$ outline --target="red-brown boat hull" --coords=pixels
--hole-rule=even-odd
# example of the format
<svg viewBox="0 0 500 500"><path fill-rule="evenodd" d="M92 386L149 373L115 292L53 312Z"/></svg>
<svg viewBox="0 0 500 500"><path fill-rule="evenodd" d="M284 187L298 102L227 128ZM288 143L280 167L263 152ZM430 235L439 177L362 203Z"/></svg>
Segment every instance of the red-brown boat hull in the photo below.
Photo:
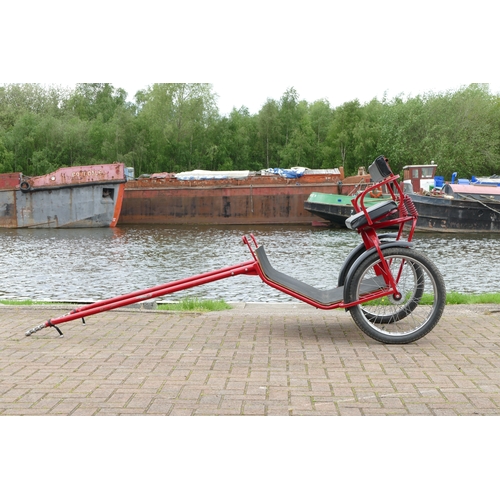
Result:
<svg viewBox="0 0 500 500"><path fill-rule="evenodd" d="M120 218L120 224L295 224L311 224L317 218L304 209L304 203L313 191L331 193L351 189L362 177L353 177L351 182L345 184L341 172L334 174L312 174L293 179L289 179L276 176L252 176L242 179L179 180L174 178L139 179L127 182Z"/></svg>

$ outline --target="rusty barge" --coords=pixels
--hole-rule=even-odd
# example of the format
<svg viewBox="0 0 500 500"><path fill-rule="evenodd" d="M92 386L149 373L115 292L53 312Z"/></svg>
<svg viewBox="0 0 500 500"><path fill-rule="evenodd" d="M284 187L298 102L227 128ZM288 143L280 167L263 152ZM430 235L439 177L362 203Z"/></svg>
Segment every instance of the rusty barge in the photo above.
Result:
<svg viewBox="0 0 500 500"><path fill-rule="evenodd" d="M29 177L18 172L0 174L0 227L7 228L70 228L93 227L113 227L117 224L122 206L126 176L125 167L123 163L84 166L64 167L46 175Z"/></svg>
<svg viewBox="0 0 500 500"><path fill-rule="evenodd" d="M367 183L371 177L363 171L355 176L344 178L343 167L333 169L313 170L308 169L283 171L239 172L217 172L199 171L185 172L181 174L154 174L147 178L140 178L127 181L120 219L120 224L260 224L310 224L321 219L304 210L304 202L313 191L329 193L347 192Z"/></svg>

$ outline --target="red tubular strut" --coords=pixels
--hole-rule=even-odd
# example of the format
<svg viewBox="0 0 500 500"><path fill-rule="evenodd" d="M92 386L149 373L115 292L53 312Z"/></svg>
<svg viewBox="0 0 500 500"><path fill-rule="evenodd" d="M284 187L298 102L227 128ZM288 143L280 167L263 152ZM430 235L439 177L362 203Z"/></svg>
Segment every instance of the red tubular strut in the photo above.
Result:
<svg viewBox="0 0 500 500"><path fill-rule="evenodd" d="M242 267L251 266L256 262L252 261L248 261L246 262L226 267L219 270L212 271L195 276L178 280L146 289L133 292L112 298L89 304L80 307L73 310L69 314L77 313L83 311L100 307L113 303L124 300L140 296L145 294L152 293L175 286L191 282L198 279L205 278L221 273L227 272ZM180 289L166 292L167 293L182 290ZM141 299L136 302L147 300L148 299ZM216 278L212 281L215 281L222 278ZM162 296L161 295L154 295L154 297ZM190 289L190 286L185 287Z"/></svg>
<svg viewBox="0 0 500 500"><path fill-rule="evenodd" d="M61 317L51 319L27 331L25 335L29 336L33 333L47 327L54 327L62 334L56 325L102 312L125 306L147 300L204 284L234 276L244 274L254 275L258 274L255 267L259 265L254 259L246 262L176 281L104 300L95 303L82 306Z"/></svg>

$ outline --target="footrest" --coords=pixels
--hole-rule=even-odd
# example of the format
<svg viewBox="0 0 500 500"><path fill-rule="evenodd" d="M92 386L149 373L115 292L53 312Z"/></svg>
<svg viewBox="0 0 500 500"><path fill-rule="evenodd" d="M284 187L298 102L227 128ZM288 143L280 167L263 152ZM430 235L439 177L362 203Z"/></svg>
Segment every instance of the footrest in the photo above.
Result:
<svg viewBox="0 0 500 500"><path fill-rule="evenodd" d="M367 209L367 211L372 221L379 220L388 215L392 213L398 207L397 203L393 200L386 200L373 205ZM367 224L367 219L365 213L361 211L349 217L345 222L346 226L350 229L356 229Z"/></svg>

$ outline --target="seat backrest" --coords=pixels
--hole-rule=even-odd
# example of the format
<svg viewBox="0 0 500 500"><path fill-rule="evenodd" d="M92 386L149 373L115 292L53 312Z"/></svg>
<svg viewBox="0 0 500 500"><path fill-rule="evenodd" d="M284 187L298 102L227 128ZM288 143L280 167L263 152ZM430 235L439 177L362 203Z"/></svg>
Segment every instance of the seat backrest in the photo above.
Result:
<svg viewBox="0 0 500 500"><path fill-rule="evenodd" d="M369 173L372 180L376 183L380 182L391 175L393 174L384 156L378 156L375 160L368 168Z"/></svg>

